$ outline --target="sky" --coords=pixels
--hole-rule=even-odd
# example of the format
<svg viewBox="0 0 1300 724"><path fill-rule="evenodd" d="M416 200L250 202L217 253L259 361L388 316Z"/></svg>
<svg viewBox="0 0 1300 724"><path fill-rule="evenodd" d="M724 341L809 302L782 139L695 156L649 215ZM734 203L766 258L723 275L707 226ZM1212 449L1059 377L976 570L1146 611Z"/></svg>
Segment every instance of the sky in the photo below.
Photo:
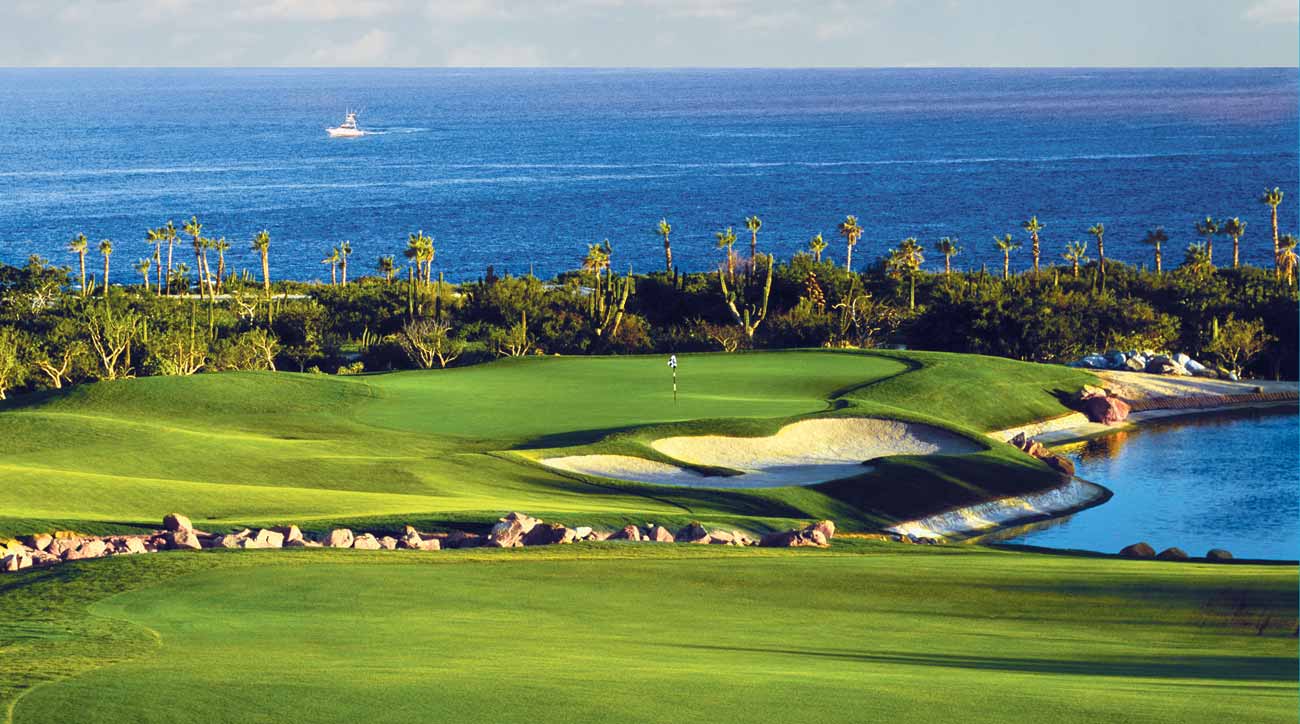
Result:
<svg viewBox="0 0 1300 724"><path fill-rule="evenodd" d="M0 66L544 66L629 67L1134 66L1296 66L1299 54L1300 0L562 0L544 1L475 0L0 0Z"/></svg>

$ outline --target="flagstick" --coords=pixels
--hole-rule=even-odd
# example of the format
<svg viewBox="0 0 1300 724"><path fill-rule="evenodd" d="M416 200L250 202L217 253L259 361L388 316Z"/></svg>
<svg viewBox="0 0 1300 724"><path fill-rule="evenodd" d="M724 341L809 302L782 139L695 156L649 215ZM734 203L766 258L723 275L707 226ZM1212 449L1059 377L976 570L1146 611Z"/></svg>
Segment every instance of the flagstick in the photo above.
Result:
<svg viewBox="0 0 1300 724"><path fill-rule="evenodd" d="M677 400L677 377L676 368L674 368L672 373L673 383L673 397L675 403Z"/></svg>

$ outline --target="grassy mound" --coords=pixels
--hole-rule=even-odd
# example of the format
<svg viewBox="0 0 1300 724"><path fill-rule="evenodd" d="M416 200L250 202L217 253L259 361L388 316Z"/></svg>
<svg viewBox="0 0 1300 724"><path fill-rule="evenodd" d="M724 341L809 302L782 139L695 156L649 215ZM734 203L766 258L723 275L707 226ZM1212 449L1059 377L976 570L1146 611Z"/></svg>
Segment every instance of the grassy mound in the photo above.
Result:
<svg viewBox="0 0 1300 724"><path fill-rule="evenodd" d="M915 547L842 541L829 551L732 549L704 546L587 544L563 548L419 553L310 550L157 555L86 562L0 579L0 597L10 615L0 620L0 707L11 706L15 722L114 721L416 721L436 719L475 721L790 721L792 710L818 721L957 719L967 722L1153 722L1294 721L1297 684L1294 595L1297 580L1294 566L1179 565L1006 552L976 547Z"/></svg>
<svg viewBox="0 0 1300 724"><path fill-rule="evenodd" d="M532 451L563 447L614 447L677 429L754 435L808 414L875 414L942 424L969 434L1063 412L1058 397L1091 379L1073 370L988 358L945 354L796 351L729 355L681 355L681 395L671 400L668 371L660 357L529 358L459 369L343 377L278 373L238 373L177 378L155 377L82 386L66 392L15 400L0 408L0 535L59 527L93 531L152 524L169 510L182 510L207 527L290 521L324 526L341 521L415 520L427 525L491 519L505 509L518 509L575 522L641 520L835 517L848 526L868 527L999 492L1014 493L1044 485L1043 467L1004 448L961 458L890 458L877 467L893 474L817 490L693 491L560 475L529 462Z"/></svg>

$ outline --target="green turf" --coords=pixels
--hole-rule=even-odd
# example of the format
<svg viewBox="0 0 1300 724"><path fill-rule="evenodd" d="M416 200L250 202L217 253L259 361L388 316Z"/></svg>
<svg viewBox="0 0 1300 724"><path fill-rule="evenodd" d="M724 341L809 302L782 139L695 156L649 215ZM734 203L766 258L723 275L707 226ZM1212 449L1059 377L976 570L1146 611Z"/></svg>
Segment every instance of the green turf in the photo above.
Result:
<svg viewBox="0 0 1300 724"><path fill-rule="evenodd" d="M65 393L32 396L0 406L0 536L56 527L99 530L151 524L176 509L211 527L292 520L321 527L340 520L470 521L514 508L553 517L570 513L595 519L702 518L714 520L835 517L850 527L866 528L995 494L1013 494L1045 484L1045 468L1003 446L962 460L887 461L888 474L830 488L747 491L686 490L563 476L528 461L526 450L578 445L597 446L686 427L725 433L773 429L795 417L812 414L872 414L921 419L974 433L1064 412L1056 396L1091 379L1070 369L981 357L937 354L794 351L727 355L681 355L679 401L671 400L668 369L660 357L529 358L458 369L345 377L262 373L235 373L177 378L155 377L81 386ZM1002 405L986 401L991 388Z"/></svg>
<svg viewBox="0 0 1300 724"><path fill-rule="evenodd" d="M86 562L0 579L0 595L11 615L0 619L0 702L13 704L14 722L169 721L695 721L1228 722L1296 721L1295 567L1184 565L1004 552L976 547L935 548L843 542L829 551L779 551L679 545L586 545L546 549L444 552L270 551L160 555Z"/></svg>

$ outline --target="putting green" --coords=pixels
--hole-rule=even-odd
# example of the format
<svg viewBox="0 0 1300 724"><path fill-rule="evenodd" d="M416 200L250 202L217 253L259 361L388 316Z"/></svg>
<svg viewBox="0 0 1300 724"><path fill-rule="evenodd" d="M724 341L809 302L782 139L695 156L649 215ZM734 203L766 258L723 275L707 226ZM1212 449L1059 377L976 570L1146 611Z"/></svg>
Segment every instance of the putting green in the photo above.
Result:
<svg viewBox="0 0 1300 724"><path fill-rule="evenodd" d="M965 722L1295 722L1297 684L1293 567L1182 565L1009 553L973 548L910 548L847 542L830 551L775 551L644 545L413 554L324 551L174 554L76 564L84 568L118 566L142 586L92 605L93 614L117 618L116 632L133 635L139 654L122 663L98 668L30 690L14 707L15 722L132 721L675 721L787 722L796 717L822 722L959 720ZM55 651L96 651L50 625ZM163 583L168 568L198 559L209 569ZM12 664L40 641L15 646Z"/></svg>

